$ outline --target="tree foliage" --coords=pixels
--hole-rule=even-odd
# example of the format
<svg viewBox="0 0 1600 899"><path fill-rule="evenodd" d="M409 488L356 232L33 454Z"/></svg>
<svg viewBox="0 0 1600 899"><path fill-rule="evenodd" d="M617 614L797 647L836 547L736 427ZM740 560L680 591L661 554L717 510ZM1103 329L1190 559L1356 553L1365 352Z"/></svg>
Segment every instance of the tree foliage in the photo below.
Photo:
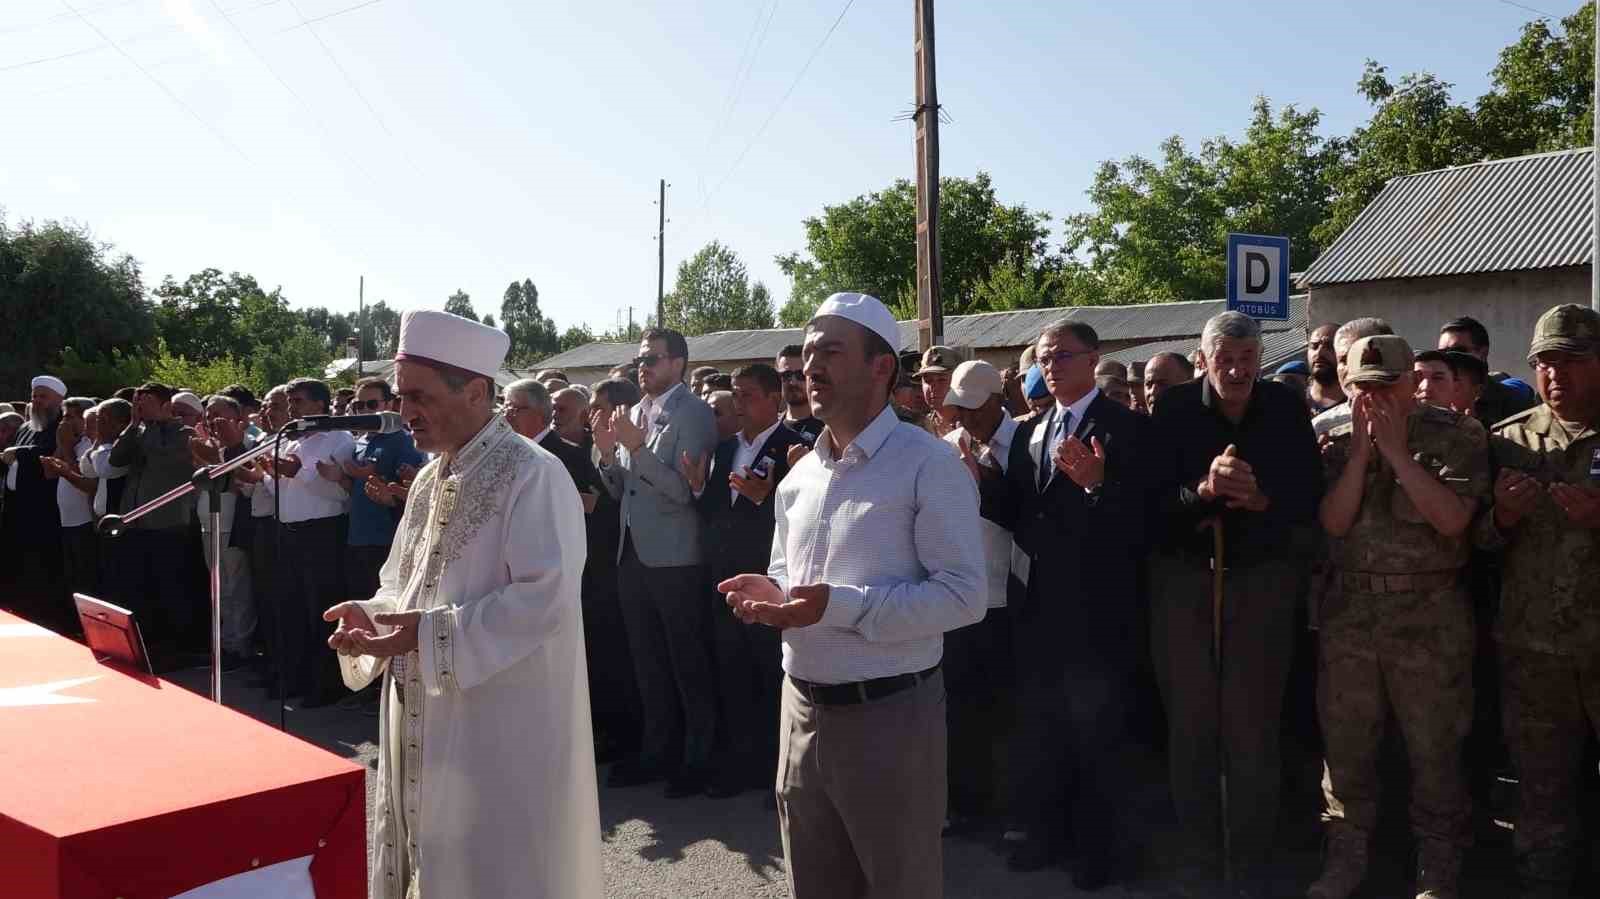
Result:
<svg viewBox="0 0 1600 899"><path fill-rule="evenodd" d="M0 334L6 335L6 351L0 354L0 397L26 398L31 378L43 372L63 370L63 349L73 347L73 363L111 358L114 350L126 358L154 350L157 326L145 296L139 266L131 256L116 253L111 245L95 241L86 228L68 223L48 222L39 225L25 221L13 227L0 214ZM69 389L78 389L69 379Z"/></svg>
<svg viewBox="0 0 1600 899"><path fill-rule="evenodd" d="M760 281L751 286L747 268L737 254L718 241L712 241L679 265L673 289L663 300L665 325L690 335L730 330L764 329L772 327L773 311L770 293Z"/></svg>
<svg viewBox="0 0 1600 899"><path fill-rule="evenodd" d="M475 321L480 321L472 305L470 297L467 293L458 288L445 302L443 311Z"/></svg>
<svg viewBox="0 0 1600 899"><path fill-rule="evenodd" d="M775 260L792 282L790 298L778 316L787 327L803 323L827 295L839 291L867 292L889 303L916 302L915 185L902 178L884 189L824 209L821 216L805 219L806 255L790 253ZM1009 206L999 202L990 174L979 171L974 178L946 177L941 179L940 240L942 275L941 294L946 314L987 311L977 303L978 286L1002 263L1034 269L1047 264L1050 216L1021 205Z"/></svg>
<svg viewBox="0 0 1600 899"><path fill-rule="evenodd" d="M543 314L540 308L538 290L530 278L520 282L512 281L504 291L501 308L501 327L512 339L507 362L512 365L527 365L558 351L560 344L559 335L554 321Z"/></svg>

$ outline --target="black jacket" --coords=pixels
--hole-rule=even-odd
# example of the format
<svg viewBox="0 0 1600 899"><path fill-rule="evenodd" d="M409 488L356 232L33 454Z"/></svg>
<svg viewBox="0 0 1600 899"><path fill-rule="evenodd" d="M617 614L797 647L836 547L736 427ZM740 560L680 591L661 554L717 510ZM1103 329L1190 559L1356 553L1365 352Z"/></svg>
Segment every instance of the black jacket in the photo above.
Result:
<svg viewBox="0 0 1600 899"><path fill-rule="evenodd" d="M586 521L588 569L609 569L614 563L619 532L618 514L615 501L609 496L587 446L573 446L551 431L542 438L539 445L561 461L571 477L579 493L597 493L599 497L594 513L585 516Z"/></svg>
<svg viewBox="0 0 1600 899"><path fill-rule="evenodd" d="M729 481L740 438L736 435L723 441L716 447L704 490L696 502L702 521L703 555L712 574L718 580L734 574L766 571L770 560L772 539L775 527L774 511L775 497L771 495L759 506L733 491ZM775 483L787 476L789 469L787 458L789 450L794 445L808 445L803 435L780 423L756 455L756 465L767 464L776 472Z"/></svg>
<svg viewBox="0 0 1600 899"><path fill-rule="evenodd" d="M1010 612L1018 627L1017 652L1021 663L1092 664L1130 672L1145 646L1137 625L1138 574L1144 540L1146 492L1142 471L1148 419L1100 395L1089 405L1073 432L1083 440L1098 436L1107 456L1105 479L1093 496L1057 470L1042 492L1038 488L1040 467L1054 464L1043 456L1059 407L1020 425L1012 442L1006 475L980 484L983 516L1011 530L1016 544L1030 560L1028 586Z"/></svg>

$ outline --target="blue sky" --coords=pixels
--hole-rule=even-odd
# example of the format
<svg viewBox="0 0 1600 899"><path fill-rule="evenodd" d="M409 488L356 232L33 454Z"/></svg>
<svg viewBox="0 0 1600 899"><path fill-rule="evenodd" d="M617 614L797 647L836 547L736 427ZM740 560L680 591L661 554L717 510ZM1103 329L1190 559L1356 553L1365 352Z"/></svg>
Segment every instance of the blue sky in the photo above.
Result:
<svg viewBox="0 0 1600 899"><path fill-rule="evenodd" d="M209 266L251 273L298 305L354 309L358 275L366 274L367 296L400 308L437 307L457 287L471 293L479 312L496 311L506 283L531 276L556 323L611 328L630 304L640 319L656 300L656 179L668 179L668 289L676 263L714 237L733 247L782 304L789 287L771 257L803 247L802 218L914 172L911 124L893 121L913 100L911 0L855 0L802 79L794 80L844 6L844 0L724 0L618 3L547 0L378 0L344 13L362 0L0 0L0 201L8 220L72 218L141 260L148 285ZM1099 160L1151 153L1169 133L1192 141L1242 129L1255 94L1324 111L1324 133L1345 133L1369 112L1353 89L1365 58L1377 58L1397 74L1426 68L1455 83L1458 100L1482 94L1496 54L1535 13L1501 0L1425 0L1331 4L941 0L937 28L940 98L953 122L941 131L945 175L991 171L1002 199L1061 215L1085 208L1084 192ZM1527 4L1562 17L1577 4L1541 0Z"/></svg>

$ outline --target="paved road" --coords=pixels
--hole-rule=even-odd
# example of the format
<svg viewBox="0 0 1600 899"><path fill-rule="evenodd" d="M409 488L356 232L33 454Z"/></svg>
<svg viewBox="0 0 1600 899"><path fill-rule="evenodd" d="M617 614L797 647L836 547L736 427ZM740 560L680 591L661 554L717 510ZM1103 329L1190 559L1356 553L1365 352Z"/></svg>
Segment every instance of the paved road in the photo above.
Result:
<svg viewBox="0 0 1600 899"><path fill-rule="evenodd" d="M621 790L600 789L600 802L608 896L625 899L777 899L787 896L775 813L763 807L763 796L753 792L731 799L665 800L658 785ZM1080 896L1063 870L1051 870L1025 875L1010 873L989 841L951 839L945 845L946 895L949 899L1038 899ZM1092 894L1105 899L1170 896L1170 885L1161 877L1173 830L1157 760L1152 756L1139 759L1146 786L1128 799L1144 850L1146 872L1131 884ZM369 810L377 745L378 720L355 707L289 711L288 730L335 753L369 765ZM1462 899L1499 899L1515 893L1508 878L1509 862L1504 845L1481 849L1470 858ZM1371 884L1357 899L1410 895L1403 822L1397 822L1396 838L1386 841ZM1301 895L1319 865L1314 833L1303 828L1297 836L1286 831L1286 842L1300 845L1280 851L1283 896ZM223 690L226 704L277 726L277 709L260 691L244 687L239 677L228 676ZM205 670L179 672L170 678L198 692L206 689Z"/></svg>

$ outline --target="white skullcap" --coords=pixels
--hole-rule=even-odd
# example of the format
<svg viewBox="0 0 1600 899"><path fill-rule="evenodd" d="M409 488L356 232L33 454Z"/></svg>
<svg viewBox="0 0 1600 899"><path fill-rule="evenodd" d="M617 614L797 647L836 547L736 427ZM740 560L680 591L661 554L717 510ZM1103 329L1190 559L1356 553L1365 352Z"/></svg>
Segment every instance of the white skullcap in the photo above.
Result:
<svg viewBox="0 0 1600 899"><path fill-rule="evenodd" d="M505 332L459 316L436 310L411 310L402 314L396 360L412 360L441 364L493 379L500 369L509 350L510 338Z"/></svg>
<svg viewBox="0 0 1600 899"><path fill-rule="evenodd" d="M836 293L829 297L819 306L812 319L831 315L847 319L858 324L883 338L892 350L898 352L901 342L900 329L893 315L881 301L869 295L858 293Z"/></svg>
<svg viewBox="0 0 1600 899"><path fill-rule="evenodd" d="M180 391L173 395L171 401L174 406L180 405L188 407L199 413L204 414L204 406L199 396L192 392L186 391Z"/></svg>
<svg viewBox="0 0 1600 899"><path fill-rule="evenodd" d="M62 397L67 396L67 388L64 381L54 376L48 375L40 375L33 378L31 384L31 388L38 388L42 387L52 391Z"/></svg>

